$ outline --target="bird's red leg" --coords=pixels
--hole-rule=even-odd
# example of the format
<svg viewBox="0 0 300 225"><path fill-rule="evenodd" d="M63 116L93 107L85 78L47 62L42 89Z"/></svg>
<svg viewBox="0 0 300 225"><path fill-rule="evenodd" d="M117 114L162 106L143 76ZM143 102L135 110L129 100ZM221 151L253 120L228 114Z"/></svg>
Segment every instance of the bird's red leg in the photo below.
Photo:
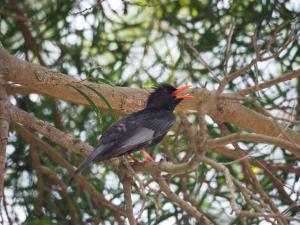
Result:
<svg viewBox="0 0 300 225"><path fill-rule="evenodd" d="M141 149L141 153L144 157L146 159L142 161L138 159L133 155L132 154L128 154L128 156L134 161L130 163L132 166L140 163L145 163L152 162L153 160L153 159L150 154L147 153L146 150L143 149L142 151Z"/></svg>
<svg viewBox="0 0 300 225"><path fill-rule="evenodd" d="M129 154L128 154L130 158L134 161L134 164L140 163L142 162L133 155Z"/></svg>
<svg viewBox="0 0 300 225"><path fill-rule="evenodd" d="M141 152L145 158L145 160L143 162L145 163L154 161L150 154L148 154L146 150L142 149L144 150L141 150Z"/></svg>

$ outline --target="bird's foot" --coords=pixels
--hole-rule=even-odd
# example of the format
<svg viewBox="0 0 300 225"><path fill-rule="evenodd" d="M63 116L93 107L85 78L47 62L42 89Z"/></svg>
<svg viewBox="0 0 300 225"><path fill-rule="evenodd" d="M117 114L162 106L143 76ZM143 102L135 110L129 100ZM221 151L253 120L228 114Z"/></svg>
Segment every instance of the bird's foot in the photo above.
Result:
<svg viewBox="0 0 300 225"><path fill-rule="evenodd" d="M133 160L132 164L133 163L137 164L142 162L142 161L138 159L133 155L129 154L129 157Z"/></svg>
<svg viewBox="0 0 300 225"><path fill-rule="evenodd" d="M132 166L136 165L138 164L152 162L154 161L150 154L149 154L143 149L142 151L141 149L141 154L143 155L145 159L144 160L140 160L138 159L133 155L129 154L129 157L134 161L129 164Z"/></svg>
<svg viewBox="0 0 300 225"><path fill-rule="evenodd" d="M142 162L145 163L154 161L150 154L148 153L147 152L147 151L143 149L142 151L141 149L141 152L145 158L146 159Z"/></svg>

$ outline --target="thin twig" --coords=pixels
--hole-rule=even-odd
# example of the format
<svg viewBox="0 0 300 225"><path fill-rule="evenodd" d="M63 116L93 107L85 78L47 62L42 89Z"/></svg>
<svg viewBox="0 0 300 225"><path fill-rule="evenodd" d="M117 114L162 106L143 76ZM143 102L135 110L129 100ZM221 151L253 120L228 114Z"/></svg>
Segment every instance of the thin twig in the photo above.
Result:
<svg viewBox="0 0 300 225"><path fill-rule="evenodd" d="M198 51L198 50L193 47L191 43L187 41L186 43L189 48L194 54L197 58L207 69L212 75L212 79L218 82L220 82L220 81L217 76L207 62L206 62Z"/></svg>
<svg viewBox="0 0 300 225"><path fill-rule="evenodd" d="M213 225L213 223L203 214L199 211L193 206L189 204L185 201L177 196L175 193L170 190L169 185L168 185L163 177L159 175L153 174L154 179L159 185L161 189L166 195L168 199L180 206L183 210L187 211L190 215L196 218L200 221L201 221L206 225Z"/></svg>
<svg viewBox="0 0 300 225"><path fill-rule="evenodd" d="M235 92L238 96L244 96L260 90L265 89L277 84L294 79L295 78L300 77L300 69L287 73L289 74L279 76L279 77L265 82L260 84L258 84L252 87L246 88L242 90Z"/></svg>
<svg viewBox="0 0 300 225"><path fill-rule="evenodd" d="M234 186L233 180L228 169L226 167L219 163L211 159L209 159L204 157L202 160L203 162L210 165L217 170L223 173L225 178L228 190L230 194L230 203L232 210L237 214L235 215L239 215L240 211L239 207L238 207L236 202L237 196L235 192L235 184Z"/></svg>
<svg viewBox="0 0 300 225"><path fill-rule="evenodd" d="M57 184L60 188L60 190L64 199L66 200L66 203L71 215L71 221L72 225L80 225L79 220L75 205L74 204L70 198L67 192L67 188L64 182L59 178L55 172L50 169L46 167L42 166L42 172L52 179L56 185Z"/></svg>
<svg viewBox="0 0 300 225"><path fill-rule="evenodd" d="M260 134L239 133L236 133L228 135L227 136L207 141L207 143L205 147L209 149L211 148L215 148L218 146L229 144L233 142L244 141L250 141L262 143L266 143L278 146L280 146L286 149L290 150L296 155L300 156L300 146L280 138L271 137L266 135Z"/></svg>
<svg viewBox="0 0 300 225"><path fill-rule="evenodd" d="M228 63L231 56L231 43L233 34L235 27L235 26L233 23L231 24L230 25L227 37L226 48L224 64L224 76L227 76L228 72Z"/></svg>
<svg viewBox="0 0 300 225"><path fill-rule="evenodd" d="M34 133L30 132L25 128L17 124L14 124L13 128L20 134L22 138L32 144L35 143L38 148L45 151L53 161L57 163L68 171L69 174L74 174L75 170L72 165L71 165L55 150L48 144L44 142L33 134ZM75 182L76 180L82 189L83 189L91 195L96 200L98 204L103 206L104 207L109 209L114 213L122 216L126 216L126 212L122 209L106 200L84 177L78 174L75 178Z"/></svg>
<svg viewBox="0 0 300 225"><path fill-rule="evenodd" d="M30 145L30 153L32 161L32 163L35 169L37 178L37 187L38 193L37 206L38 216L42 217L44 214L42 208L44 204L45 199L44 198L44 187L45 187L42 174L41 168L41 164L37 150L35 147L35 145Z"/></svg>

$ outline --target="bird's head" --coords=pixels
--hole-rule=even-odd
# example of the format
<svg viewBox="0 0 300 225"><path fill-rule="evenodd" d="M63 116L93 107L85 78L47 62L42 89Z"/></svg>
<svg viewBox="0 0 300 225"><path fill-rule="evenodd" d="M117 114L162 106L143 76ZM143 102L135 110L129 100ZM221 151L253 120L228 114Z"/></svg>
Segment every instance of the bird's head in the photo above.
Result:
<svg viewBox="0 0 300 225"><path fill-rule="evenodd" d="M190 94L182 95L178 95L182 92L191 87L187 85L177 89L172 86L168 84L162 84L155 88L154 92L152 92L148 98L146 108L156 109L160 109L173 111L175 108L183 99L191 98L194 96L188 95Z"/></svg>

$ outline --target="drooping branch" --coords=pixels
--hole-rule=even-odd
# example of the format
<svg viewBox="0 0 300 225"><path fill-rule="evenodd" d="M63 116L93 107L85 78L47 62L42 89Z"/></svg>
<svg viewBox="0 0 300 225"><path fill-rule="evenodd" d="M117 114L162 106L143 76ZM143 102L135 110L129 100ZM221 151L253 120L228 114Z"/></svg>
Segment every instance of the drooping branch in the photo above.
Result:
<svg viewBox="0 0 300 225"><path fill-rule="evenodd" d="M43 150L48 154L51 159L67 170L69 174L74 174L75 170L72 165L67 162L63 157L48 144L39 139L25 128L19 125L15 125L14 128L20 134L23 139L30 143L34 143L35 144L37 148L39 148ZM111 210L112 212L121 216L126 216L126 212L117 206L114 205L105 199L83 176L79 175L75 177L75 179L81 187L93 196L93 197L98 204Z"/></svg>

